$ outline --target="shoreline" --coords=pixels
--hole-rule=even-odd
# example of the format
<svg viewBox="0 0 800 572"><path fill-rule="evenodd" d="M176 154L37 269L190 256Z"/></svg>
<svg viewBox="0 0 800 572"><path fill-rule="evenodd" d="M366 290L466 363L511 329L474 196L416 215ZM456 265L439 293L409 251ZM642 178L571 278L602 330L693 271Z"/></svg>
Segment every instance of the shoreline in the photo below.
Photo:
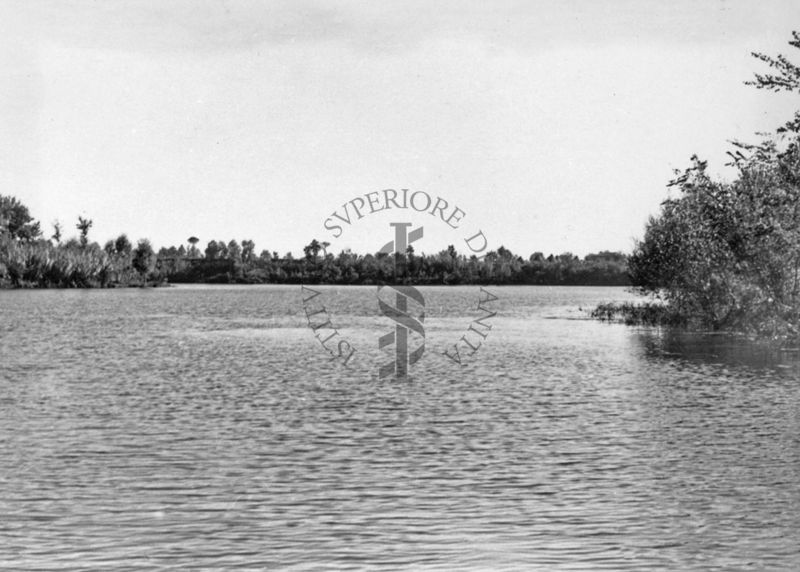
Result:
<svg viewBox="0 0 800 572"><path fill-rule="evenodd" d="M242 286L283 286L358 287L373 287L383 285L374 283L350 283L346 284L331 282L169 282L165 283L149 284L147 286L139 285L77 286L0 285L0 291L33 290L97 290L140 289L167 288L185 286L235 287ZM463 283L453 284L431 283L419 283L409 282L401 285L411 285L417 287L490 287L495 288L502 287L587 288L617 288L630 289L631 285L605 284L531 284L519 283L515 284L483 283Z"/></svg>

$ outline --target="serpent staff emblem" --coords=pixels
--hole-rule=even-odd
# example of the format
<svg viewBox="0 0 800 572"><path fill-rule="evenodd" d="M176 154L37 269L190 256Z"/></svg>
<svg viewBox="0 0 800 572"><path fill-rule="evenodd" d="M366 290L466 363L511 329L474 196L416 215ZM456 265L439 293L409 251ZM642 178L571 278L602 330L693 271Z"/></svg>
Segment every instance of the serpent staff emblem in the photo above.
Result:
<svg viewBox="0 0 800 572"><path fill-rule="evenodd" d="M389 223L395 230L395 239L387 243L379 252L387 254L395 254L395 284L378 286L379 307L382 313L395 322L395 330L379 337L379 349L395 344L395 360L379 368L379 374L381 378L394 374L398 379L408 376L408 367L421 359L425 349L424 310L426 304L421 293L415 287L400 284L406 269L405 256L399 258L398 254L406 255L407 245L423 237L423 226L409 232L410 223ZM414 332L422 338L421 344L409 353L409 332ZM380 298L380 294L383 289L394 290L394 305L391 305ZM421 307L418 318L409 309L409 299Z"/></svg>

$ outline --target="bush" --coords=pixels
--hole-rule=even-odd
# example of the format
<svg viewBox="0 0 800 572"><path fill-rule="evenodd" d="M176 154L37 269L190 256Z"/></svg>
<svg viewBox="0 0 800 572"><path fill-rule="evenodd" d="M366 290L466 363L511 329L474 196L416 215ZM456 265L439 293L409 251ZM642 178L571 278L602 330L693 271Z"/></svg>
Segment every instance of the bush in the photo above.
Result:
<svg viewBox="0 0 800 572"><path fill-rule="evenodd" d="M717 330L734 330L770 337L784 337L796 331L800 307L800 202L800 149L795 141L784 154L775 154L767 160L759 156L741 164L739 178L731 183L714 182L706 174L706 164L694 158L694 164L676 183L681 192L681 197L664 202L660 215L651 219L646 228L644 239L637 244L628 264L632 282L642 292L665 302L672 313L682 316L686 322Z"/></svg>

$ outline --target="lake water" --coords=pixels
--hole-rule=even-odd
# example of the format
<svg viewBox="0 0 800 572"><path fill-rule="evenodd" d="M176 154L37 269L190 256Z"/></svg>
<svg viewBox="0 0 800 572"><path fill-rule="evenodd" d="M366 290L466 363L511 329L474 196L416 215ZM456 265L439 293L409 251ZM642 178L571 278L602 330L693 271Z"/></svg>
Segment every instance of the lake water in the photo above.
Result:
<svg viewBox="0 0 800 572"><path fill-rule="evenodd" d="M466 333L481 294L477 287L421 288L426 300L426 352L407 380L381 379L376 372L385 361L377 341L393 327L378 311L375 287L319 287L332 322L356 351L346 366L329 358L307 325L299 286L184 287L149 290L0 291L0 568L19 570L223 569L526 570L800 570L800 377L796 359L716 336L668 333L586 321L579 308L632 297L620 288L494 287L492 328L478 352L459 366L440 353Z"/></svg>

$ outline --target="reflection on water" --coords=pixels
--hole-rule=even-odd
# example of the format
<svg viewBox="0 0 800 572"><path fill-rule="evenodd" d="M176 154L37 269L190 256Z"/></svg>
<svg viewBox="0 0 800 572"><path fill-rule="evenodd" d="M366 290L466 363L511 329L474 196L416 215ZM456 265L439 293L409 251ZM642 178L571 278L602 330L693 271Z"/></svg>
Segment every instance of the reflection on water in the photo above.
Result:
<svg viewBox="0 0 800 572"><path fill-rule="evenodd" d="M654 329L643 331L636 337L645 349L647 356L654 359L675 359L693 363L735 367L741 369L747 368L777 372L782 370L796 375L800 369L800 355L795 348L780 348L773 344L749 342L730 335L710 333L699 333Z"/></svg>
<svg viewBox="0 0 800 572"><path fill-rule="evenodd" d="M470 364L459 369L437 352L465 329L477 295L473 288L426 288L428 350L408 382L377 380L377 338L387 327L376 311L374 288L326 288L333 318L360 349L361 360L346 369L330 363L305 325L298 287L185 287L161 290L0 292L0 568L37 570L151 568L206 569L620 570L797 569L800 565L800 433L796 359L716 336L673 335L581 320L578 308L630 296L618 288L497 288L499 312L485 345Z"/></svg>

